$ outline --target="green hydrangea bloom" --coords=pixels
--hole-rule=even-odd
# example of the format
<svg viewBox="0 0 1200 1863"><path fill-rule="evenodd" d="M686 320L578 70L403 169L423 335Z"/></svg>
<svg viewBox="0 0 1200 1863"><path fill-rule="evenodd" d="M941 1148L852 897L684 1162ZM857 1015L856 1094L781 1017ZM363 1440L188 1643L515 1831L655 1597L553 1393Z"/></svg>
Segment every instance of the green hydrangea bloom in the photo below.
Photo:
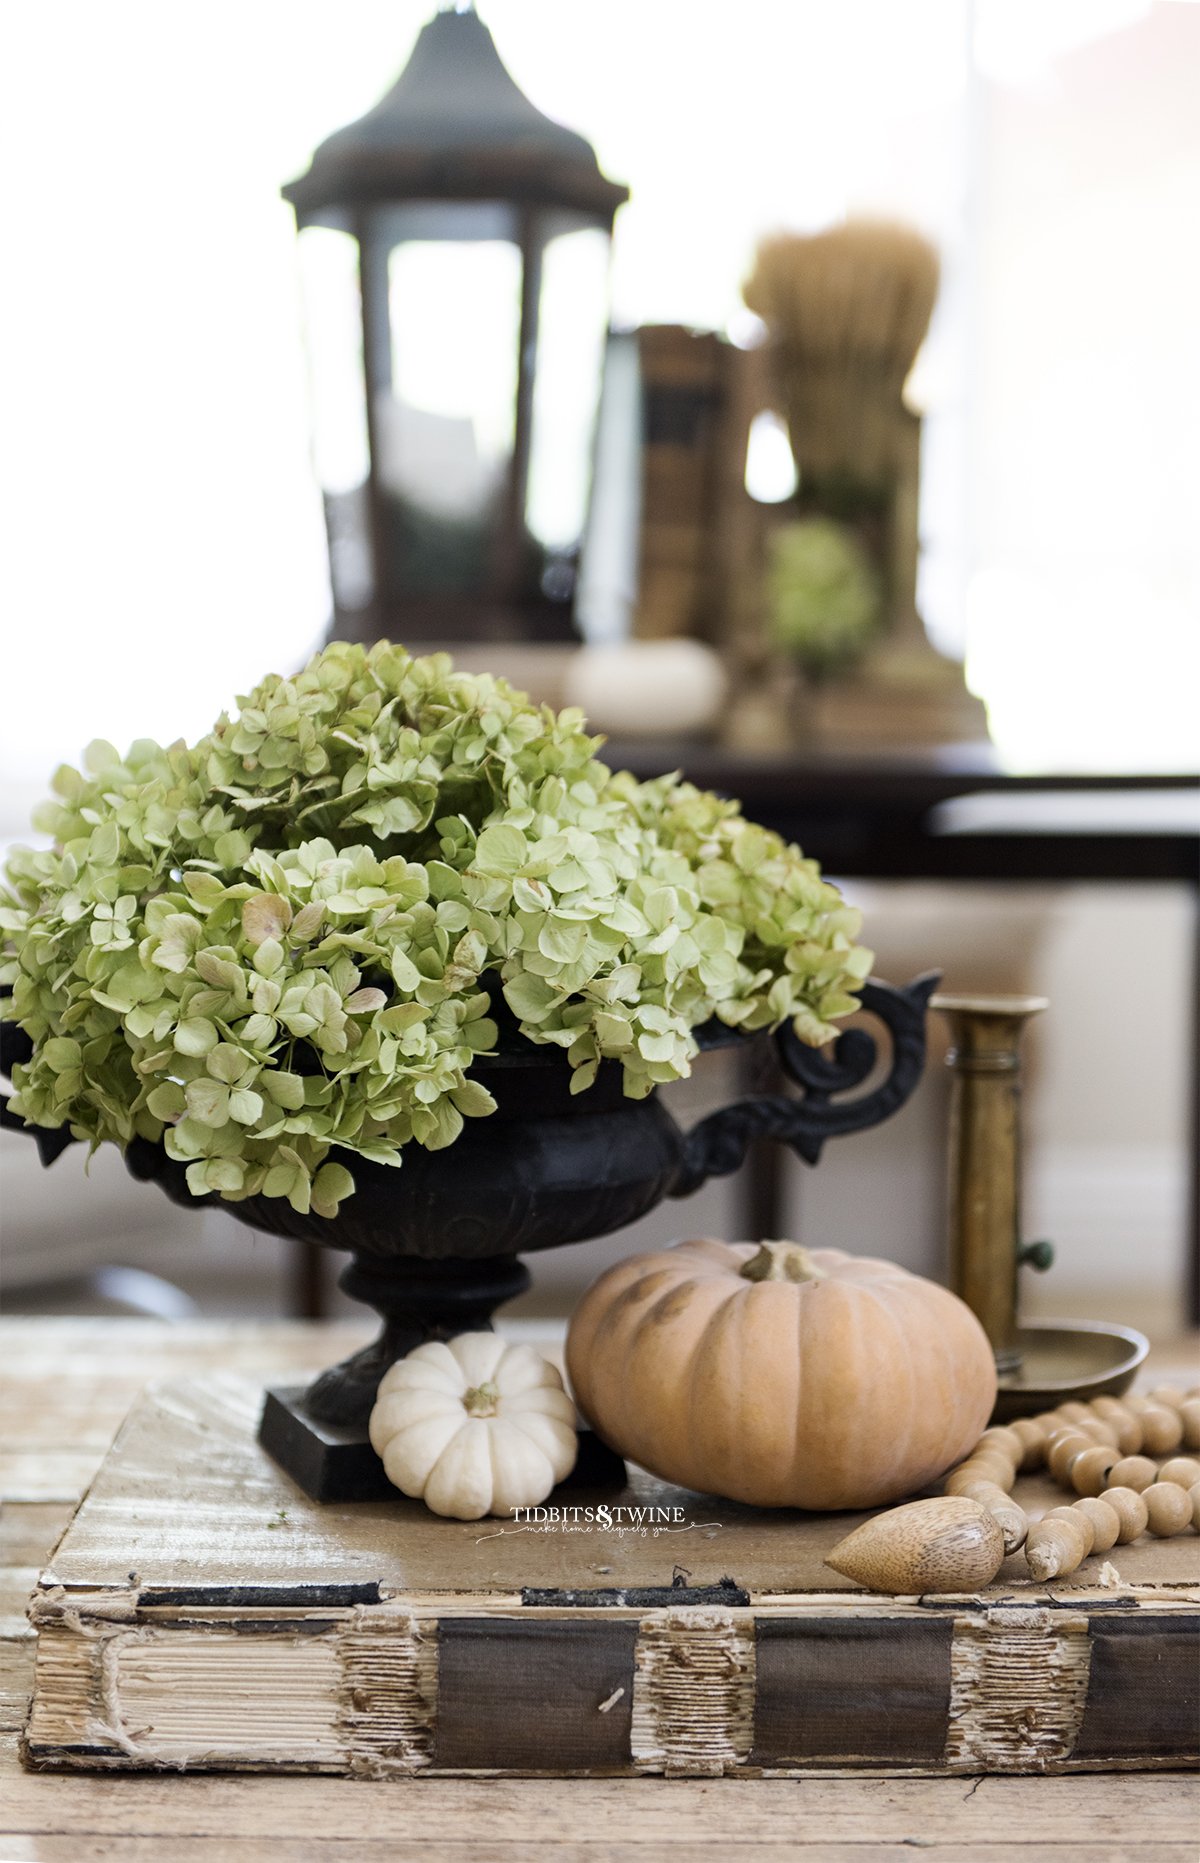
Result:
<svg viewBox="0 0 1200 1863"><path fill-rule="evenodd" d="M330 1216L354 1185L346 1153L397 1165L408 1142L440 1149L495 1104L471 1066L498 1041L487 979L494 979L527 1039L564 1049L575 1092L589 1088L603 1059L620 1061L631 1097L689 1073L697 1027L713 1017L749 1031L791 1022L808 1043L829 1041L870 969L871 954L855 943L860 918L798 850L741 817L738 807L668 775L643 784L602 764L579 711L536 707L501 680L455 672L449 657L335 642L292 678L270 676L197 745L90 745L83 772L61 768L34 824L55 838L50 850L14 849L0 898L10 1012L34 1041L33 1060L15 1070L13 1107L26 1121L99 1142L162 1141L197 1195L286 1197L295 1209Z"/></svg>
<svg viewBox="0 0 1200 1863"><path fill-rule="evenodd" d="M863 544L851 527L828 516L811 516L778 526L769 539L767 576L768 628L775 642L817 677L854 664L879 629L883 613L883 593L879 577Z"/></svg>

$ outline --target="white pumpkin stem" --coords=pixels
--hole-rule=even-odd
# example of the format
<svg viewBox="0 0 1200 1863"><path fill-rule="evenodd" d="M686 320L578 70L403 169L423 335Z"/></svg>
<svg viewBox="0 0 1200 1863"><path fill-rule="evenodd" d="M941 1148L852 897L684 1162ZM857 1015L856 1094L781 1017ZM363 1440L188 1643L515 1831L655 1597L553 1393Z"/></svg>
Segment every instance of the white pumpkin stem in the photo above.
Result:
<svg viewBox="0 0 1200 1863"><path fill-rule="evenodd" d="M740 1276L754 1282L775 1281L805 1282L827 1278L827 1271L816 1264L809 1250L803 1246L786 1240L762 1241L756 1254L739 1270Z"/></svg>
<svg viewBox="0 0 1200 1863"><path fill-rule="evenodd" d="M474 1417L487 1417L495 1415L500 1394L497 1386L490 1381L468 1390L463 1397L463 1405L468 1414Z"/></svg>

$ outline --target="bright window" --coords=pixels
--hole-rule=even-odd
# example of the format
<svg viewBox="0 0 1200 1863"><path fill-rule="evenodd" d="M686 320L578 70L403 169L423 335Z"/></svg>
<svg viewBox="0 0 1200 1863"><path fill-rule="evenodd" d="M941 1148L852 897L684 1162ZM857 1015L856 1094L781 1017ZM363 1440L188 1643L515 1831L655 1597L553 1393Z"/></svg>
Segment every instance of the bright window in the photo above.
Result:
<svg viewBox="0 0 1200 1863"><path fill-rule="evenodd" d="M605 169L634 188L619 221L613 276L615 319L738 326L738 287L759 234L784 226L809 231L852 209L895 212L932 234L945 256L943 297L911 390L927 413L922 606L937 641L969 650L970 676L989 700L1000 743L1024 763L1178 766L1193 762L1200 567L1195 434L1200 431L1200 111L1200 6L1109 0L727 0L490 0L483 10L515 78L541 107L590 135ZM313 476L296 239L278 187L302 169L317 140L373 103L403 61L432 1L215 0L199 14L152 0L69 1L9 13L0 123L6 177L2 515L6 618L5 830L18 827L51 766L93 737L199 734L236 690L306 655L323 631L330 601L320 500Z"/></svg>

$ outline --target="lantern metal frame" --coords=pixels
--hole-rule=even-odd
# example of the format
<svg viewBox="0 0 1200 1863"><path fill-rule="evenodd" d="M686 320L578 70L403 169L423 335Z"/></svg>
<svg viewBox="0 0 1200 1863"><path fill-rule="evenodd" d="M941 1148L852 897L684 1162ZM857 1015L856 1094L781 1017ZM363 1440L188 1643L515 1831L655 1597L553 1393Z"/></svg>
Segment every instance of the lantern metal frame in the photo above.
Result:
<svg viewBox="0 0 1200 1863"><path fill-rule="evenodd" d="M532 439L543 253L551 239L566 231L595 228L610 239L616 210L628 197L628 189L604 176L587 139L544 115L521 91L504 66L486 26L472 8L440 10L422 29L408 63L390 90L366 115L329 136L317 149L307 172L281 190L295 212L297 230L323 226L350 234L358 249L368 448L367 535L373 567L371 599L362 611L346 611L335 601L334 634L360 639L398 633L410 639L570 638L570 603L529 579L524 521ZM417 211L435 238L464 238L446 211L453 205L479 208L479 227L502 228L519 253L521 276L513 443L483 583L477 594L404 593L396 570L394 532L381 479L380 391L392 385L392 359L388 296L389 215Z"/></svg>

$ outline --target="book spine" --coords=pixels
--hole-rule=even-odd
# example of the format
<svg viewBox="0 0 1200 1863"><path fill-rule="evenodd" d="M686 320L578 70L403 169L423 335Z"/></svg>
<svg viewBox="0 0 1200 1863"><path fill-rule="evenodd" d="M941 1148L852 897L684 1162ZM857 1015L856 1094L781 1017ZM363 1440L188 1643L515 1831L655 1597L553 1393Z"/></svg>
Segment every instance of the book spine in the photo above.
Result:
<svg viewBox="0 0 1200 1863"><path fill-rule="evenodd" d="M1200 1758L1196 1719L1200 1613L1193 1609L1063 1608L1043 1603L919 1610L669 1608L641 1613L607 1609L477 1613L374 1606L272 1617L266 1610L181 1622L120 1621L63 1610L43 1616L25 1755L32 1765L135 1769L212 1767L401 1775L414 1773L786 1775L833 1769L931 1773L1020 1773L1180 1767Z"/></svg>
<svg viewBox="0 0 1200 1863"><path fill-rule="evenodd" d="M728 346L713 332L696 333L675 324L643 326L637 333L641 393L642 467L638 592L633 631L641 638L685 636L712 638L715 624L714 548L718 530L718 511Z"/></svg>

